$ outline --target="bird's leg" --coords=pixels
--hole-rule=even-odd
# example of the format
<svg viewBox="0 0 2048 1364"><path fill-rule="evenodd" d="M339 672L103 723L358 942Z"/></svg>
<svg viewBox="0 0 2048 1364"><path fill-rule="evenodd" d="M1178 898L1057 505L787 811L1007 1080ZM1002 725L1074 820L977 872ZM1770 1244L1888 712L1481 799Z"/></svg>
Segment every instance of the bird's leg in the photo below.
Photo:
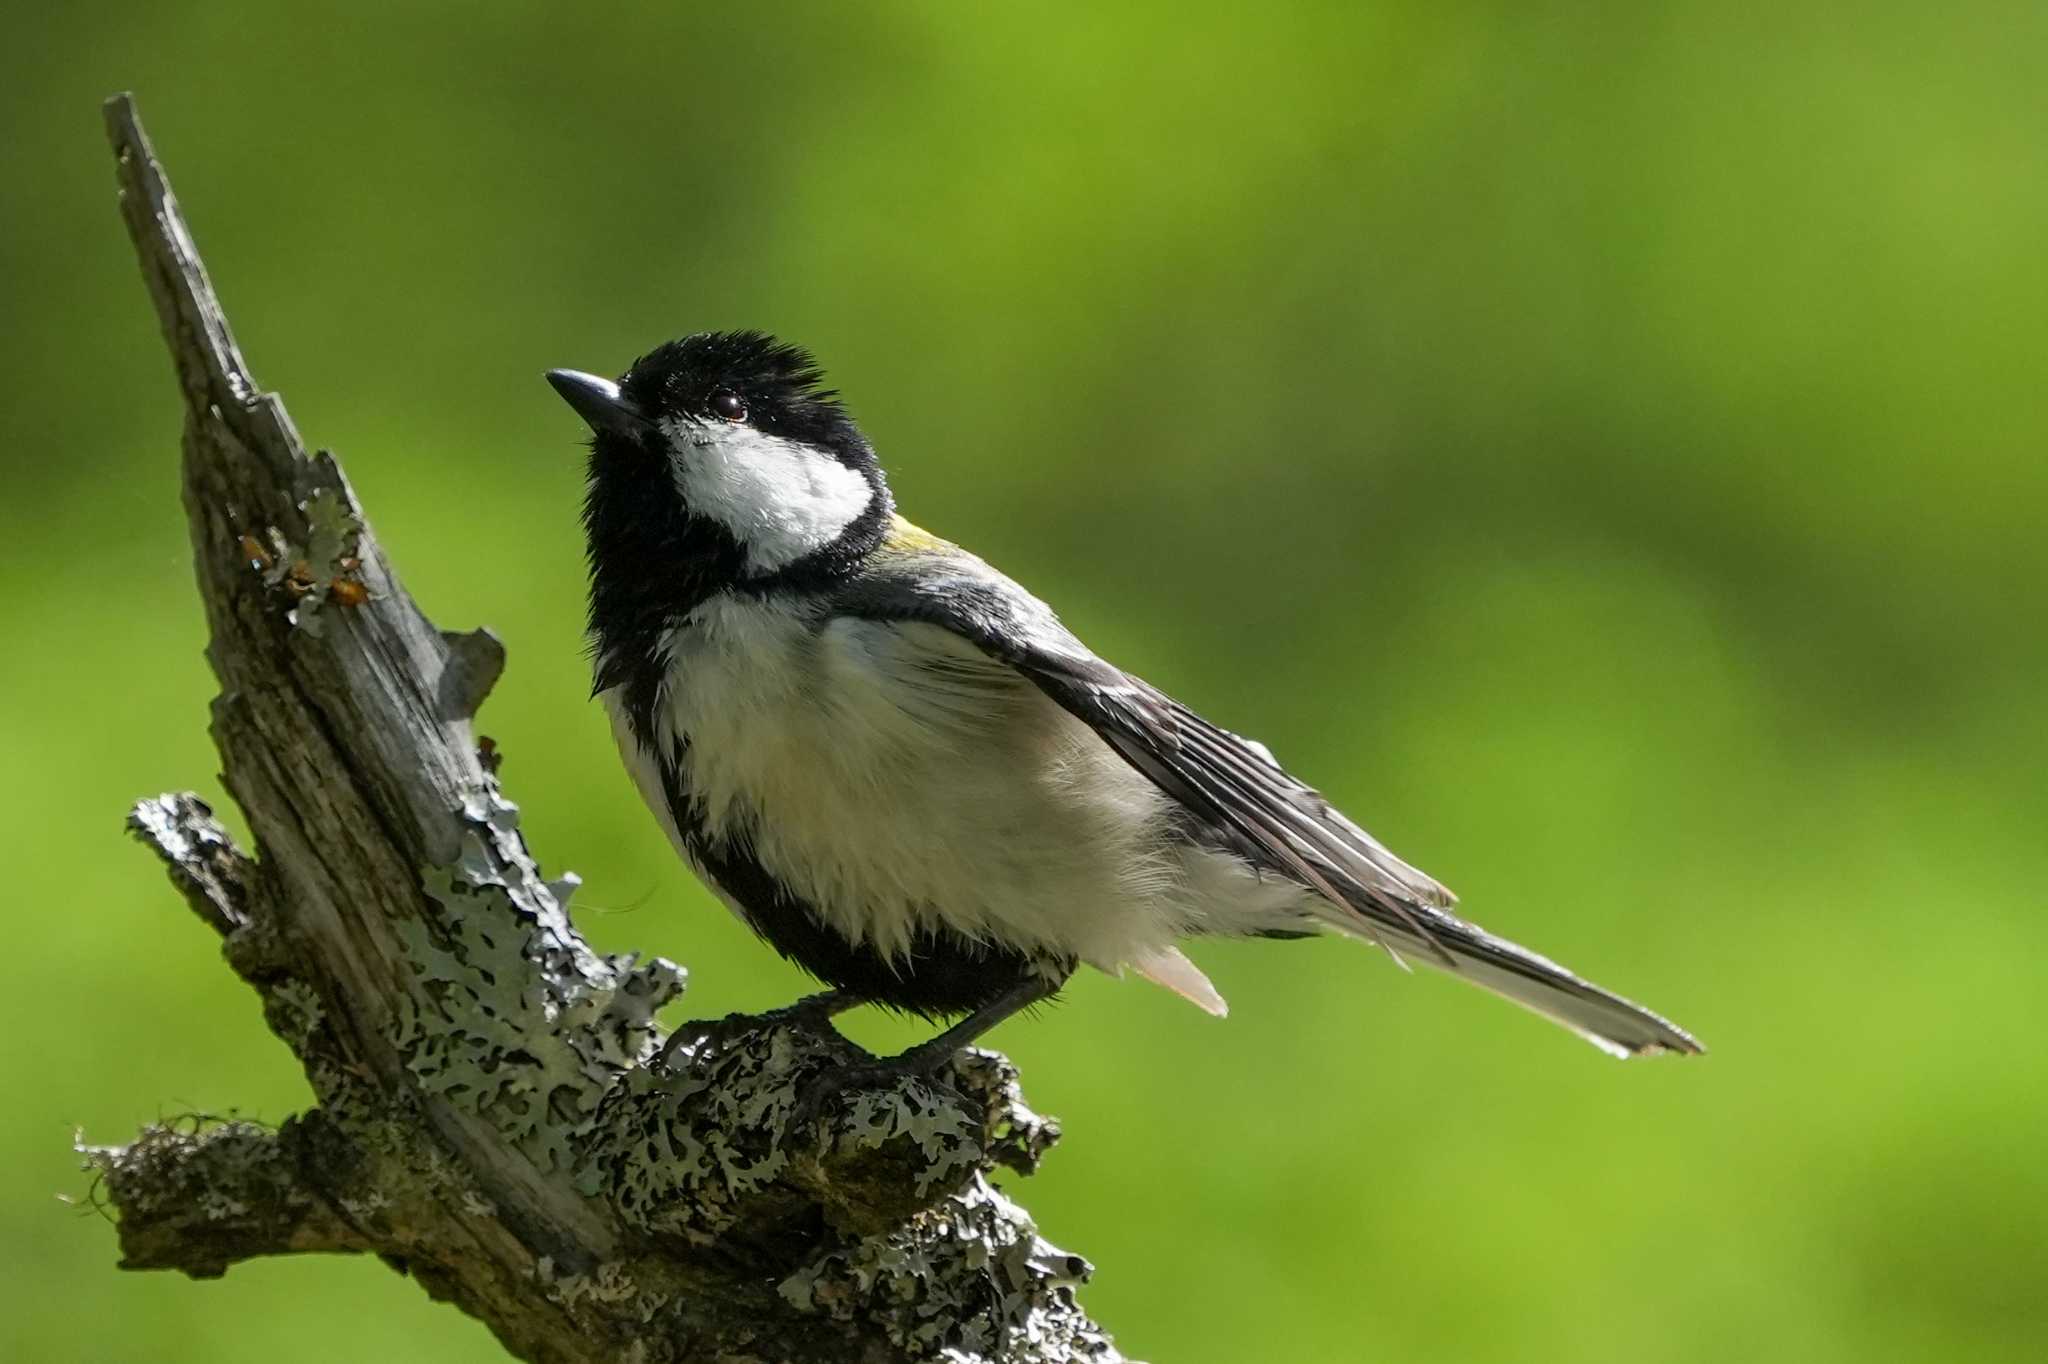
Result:
<svg viewBox="0 0 2048 1364"><path fill-rule="evenodd" d="M1025 976L958 1023L933 1038L896 1055L835 1068L814 1079L799 1098L788 1129L793 1131L815 1119L832 1099L844 1093L879 1087L906 1076L926 1077L983 1034L1016 1013L1055 994L1064 979L1049 979L1034 972Z"/></svg>
<svg viewBox="0 0 2048 1364"><path fill-rule="evenodd" d="M759 1014L735 1013L713 1020L697 1020L684 1023L670 1034L650 1063L665 1068L672 1052L686 1043L694 1048L708 1041L721 1045L744 1033L787 1025L793 1025L814 1031L825 1027L832 1017L862 1003L861 998L845 990L833 989L807 996L789 1005Z"/></svg>

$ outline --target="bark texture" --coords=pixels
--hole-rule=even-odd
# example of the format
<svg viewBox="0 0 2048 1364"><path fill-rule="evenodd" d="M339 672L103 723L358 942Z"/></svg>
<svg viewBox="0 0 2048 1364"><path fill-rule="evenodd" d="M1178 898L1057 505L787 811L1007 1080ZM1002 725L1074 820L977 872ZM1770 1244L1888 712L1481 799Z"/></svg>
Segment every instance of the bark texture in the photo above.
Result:
<svg viewBox="0 0 2048 1364"><path fill-rule="evenodd" d="M765 1020L684 1046L657 1068L655 1011L683 992L686 973L670 961L595 954L565 913L574 878L545 879L470 722L505 662L490 634L439 631L410 598L379 546L335 457L307 453L280 401L253 382L129 98L106 104L121 203L185 398L183 497L220 690L211 718L226 780L257 845L244 853L196 797L175 793L140 802L129 819L200 920L223 938L227 966L260 995L267 1023L303 1064L315 1105L276 1128L195 1120L150 1128L127 1146L81 1148L116 1216L124 1266L215 1276L247 1257L309 1251L373 1253L489 1326L514 1356L535 1361L1119 1360L1073 1296L1090 1267L1040 1238L1025 1212L989 1182L998 1165L1029 1174L1058 1132L1024 1105L1010 1064L992 1052L964 1052L936 1088L912 1082L854 1096L817 1124L791 1131L792 1105L808 1078L857 1054L844 1040Z"/></svg>

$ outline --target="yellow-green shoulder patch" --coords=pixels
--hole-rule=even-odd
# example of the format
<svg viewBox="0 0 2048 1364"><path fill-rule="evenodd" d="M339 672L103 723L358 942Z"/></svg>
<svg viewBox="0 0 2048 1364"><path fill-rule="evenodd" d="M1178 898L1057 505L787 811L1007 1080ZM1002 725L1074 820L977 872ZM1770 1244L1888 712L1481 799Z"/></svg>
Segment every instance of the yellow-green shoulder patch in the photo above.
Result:
<svg viewBox="0 0 2048 1364"><path fill-rule="evenodd" d="M890 529L883 542L885 551L902 554L927 553L955 548L951 543L910 522L899 514L892 514Z"/></svg>

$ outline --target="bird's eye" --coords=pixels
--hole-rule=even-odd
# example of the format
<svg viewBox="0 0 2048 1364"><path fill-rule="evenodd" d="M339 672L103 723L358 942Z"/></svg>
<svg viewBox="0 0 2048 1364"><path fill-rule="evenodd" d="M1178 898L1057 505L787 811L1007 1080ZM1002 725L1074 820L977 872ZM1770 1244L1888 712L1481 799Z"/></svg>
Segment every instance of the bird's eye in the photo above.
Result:
<svg viewBox="0 0 2048 1364"><path fill-rule="evenodd" d="M737 423L745 420L747 416L747 407L745 401L738 394L728 390L720 390L711 395L709 406L716 415L729 422Z"/></svg>

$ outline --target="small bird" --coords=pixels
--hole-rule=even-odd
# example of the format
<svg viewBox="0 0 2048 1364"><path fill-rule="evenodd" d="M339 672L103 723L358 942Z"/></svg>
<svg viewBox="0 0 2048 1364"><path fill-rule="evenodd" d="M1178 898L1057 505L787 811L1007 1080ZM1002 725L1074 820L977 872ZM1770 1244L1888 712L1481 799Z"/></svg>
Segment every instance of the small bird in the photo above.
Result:
<svg viewBox="0 0 2048 1364"><path fill-rule="evenodd" d="M1683 1029L1452 913L1453 895L1389 851L1251 740L1230 733L1087 649L1039 599L978 558L900 517L875 453L809 354L757 331L691 334L641 356L617 382L567 369L545 377L592 429L585 510L594 683L632 778L680 856L727 906L779 953L831 988L788 1011L815 1021L866 1002L953 1024L930 1041L833 1081L834 1090L932 1070L1002 1019L1054 995L1082 963L1119 976L1126 968L1220 1017L1226 1002L1177 944L1194 937L1298 939L1334 931L1461 977L1552 1019L1613 1056L1702 1050Z"/></svg>

